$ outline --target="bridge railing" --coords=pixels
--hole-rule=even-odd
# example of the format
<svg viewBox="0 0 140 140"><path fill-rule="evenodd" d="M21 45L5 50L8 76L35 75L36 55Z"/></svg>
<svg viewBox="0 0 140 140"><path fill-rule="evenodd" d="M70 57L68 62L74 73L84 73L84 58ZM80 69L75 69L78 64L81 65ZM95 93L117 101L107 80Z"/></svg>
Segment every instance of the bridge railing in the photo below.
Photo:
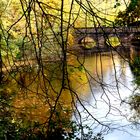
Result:
<svg viewBox="0 0 140 140"><path fill-rule="evenodd" d="M95 27L82 28L84 27L80 28L75 28L75 33L78 34L82 33L83 34L106 34L104 33L109 34L115 33L113 34L117 33L115 34L120 33L136 33L140 32L140 27L128 26L130 27L101 27L93 28Z"/></svg>

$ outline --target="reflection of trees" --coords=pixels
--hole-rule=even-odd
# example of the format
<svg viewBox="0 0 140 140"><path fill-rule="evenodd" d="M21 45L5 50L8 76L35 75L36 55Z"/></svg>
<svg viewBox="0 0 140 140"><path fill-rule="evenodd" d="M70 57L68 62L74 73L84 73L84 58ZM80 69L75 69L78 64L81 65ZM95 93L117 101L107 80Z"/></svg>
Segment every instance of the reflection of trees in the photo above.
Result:
<svg viewBox="0 0 140 140"><path fill-rule="evenodd" d="M59 85L58 85L57 84L58 81L56 78L60 79L58 78L60 77L56 77L55 72L55 80L47 70L45 74L49 75L52 80L50 80L53 84L53 85L57 85L52 88L54 88L52 91L51 87L47 81L43 81L43 76L37 74L35 70L30 70L29 72L25 72L17 73L13 72L15 78L19 83L20 84L16 83L14 79L9 79L8 77L9 83L2 88L1 98L2 102L8 100L6 101L11 103L12 108L9 108L9 106L3 108L9 111L2 110L6 113L8 112L9 115L4 114L0 114L4 116L4 117L7 116L7 121L10 122L9 127L13 125L15 125L16 128L19 132L17 135L22 136L20 133L24 133L23 131L20 132L20 126L23 130L24 128L25 133L30 133L32 135L39 134L39 133L45 136L47 125L48 127L48 120L52 110L51 110L55 103L56 96L53 90L59 90ZM65 128L68 129L70 123L71 113L71 102L69 99L68 91L63 91L66 93L62 93L62 96L56 108L55 112L52 117L50 121L50 128L54 131L58 129L65 131ZM14 135L15 131L13 128L13 132L6 130L9 131L5 135L10 139L7 135ZM43 90L47 89L46 88L50 91L48 92ZM43 129L44 133L39 130ZM6 117L2 123L2 125L5 121ZM14 87L11 90L10 86ZM66 97L65 95L67 95L67 100L65 99ZM26 137L28 134L24 136Z"/></svg>
<svg viewBox="0 0 140 140"><path fill-rule="evenodd" d="M7 116L7 121L14 125L14 123L17 128L14 129L19 129L22 127L26 130L27 129L26 133L28 133L28 129L33 129L31 136L32 135L42 133L43 136L47 130L48 127L51 131L47 137L52 138L60 137L61 140L64 137L61 135L69 135L69 137L76 136L75 131L77 134L77 125L73 122L71 120L73 110L73 106L72 102L75 102L75 98L68 89L63 89L61 95L57 104L55 108L55 111L51 117L51 115L53 106L54 107L57 96L61 89L61 84L62 80L61 77L62 73L61 68L61 63L51 63L47 63L44 69L43 74L38 71L37 68L33 68L25 67L23 71L19 72L12 72L13 78L8 78L9 82L2 88L2 100L6 101L10 100L10 104L12 105L12 110L8 112L10 116ZM83 78L84 74L82 71L78 71L78 65L76 70L75 68L76 64L71 61L69 67L70 81L73 90L81 92L84 88L81 89L81 85L87 84L87 80ZM11 132L6 132L9 134L14 135L14 130ZM44 133L40 132L41 129L43 129ZM4 118L6 114L3 113ZM10 89L10 87L11 86L14 88ZM74 76L75 73L77 77ZM83 73L83 77L81 74ZM19 135L21 135L19 131ZM4 110L5 113L7 112ZM48 122L49 119L49 124Z"/></svg>

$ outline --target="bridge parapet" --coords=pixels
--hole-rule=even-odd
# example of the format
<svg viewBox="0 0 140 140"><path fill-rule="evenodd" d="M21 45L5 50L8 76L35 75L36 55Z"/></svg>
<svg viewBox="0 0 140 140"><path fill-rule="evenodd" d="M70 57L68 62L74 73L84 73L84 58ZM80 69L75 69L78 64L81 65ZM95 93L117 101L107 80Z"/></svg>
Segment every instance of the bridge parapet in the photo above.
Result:
<svg viewBox="0 0 140 140"><path fill-rule="evenodd" d="M118 34L122 33L120 34L133 33L140 33L140 27L133 27L135 26L131 27L132 26L128 27L113 27L115 28L111 27L101 27L93 28L95 27L80 28L75 28L75 34Z"/></svg>

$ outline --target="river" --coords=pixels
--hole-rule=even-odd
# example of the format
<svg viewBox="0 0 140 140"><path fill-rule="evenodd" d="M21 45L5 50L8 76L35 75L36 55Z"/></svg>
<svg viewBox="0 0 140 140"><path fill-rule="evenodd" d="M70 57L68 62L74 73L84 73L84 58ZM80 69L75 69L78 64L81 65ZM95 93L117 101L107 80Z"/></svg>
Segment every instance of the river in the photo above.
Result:
<svg viewBox="0 0 140 140"><path fill-rule="evenodd" d="M4 81L6 81L6 85L0 87L1 92L4 99L8 104L8 106L4 107L10 115L9 116L9 122L13 124L19 123L18 124L25 128L32 127L36 124L43 124L43 129L48 126L48 122L51 116L52 117L51 123L54 129L58 127L65 127L70 121L78 122L84 126L86 126L92 130L94 135L101 133L105 140L140 140L140 121L139 106L136 108L132 107L132 97L135 97L135 95L139 95L139 86L135 82L135 77L132 71L128 62L128 58L123 55L122 57L116 53L112 52L107 53L91 54L84 56L76 56L72 54L68 56L67 67L67 77L69 80L64 84L67 84L66 88L62 90L62 78L64 78L62 72L62 64L58 62L54 63L52 62L49 64L44 64L42 68L40 68L36 65L31 67L24 68L23 70L19 69L16 71L11 72L4 77ZM78 137L81 136L77 132ZM84 129L85 132L89 130ZM135 57L133 55L130 57ZM58 102L56 105L56 100ZM53 112L52 116L50 114ZM68 128L64 129L67 130Z"/></svg>
<svg viewBox="0 0 140 140"><path fill-rule="evenodd" d="M83 124L87 124L94 132L98 133L100 132L104 134L104 139L107 140L140 140L140 131L139 118L135 110L131 109L130 101L132 97L132 95L139 94L139 89L134 81L134 76L127 61L128 59L122 57L115 53L116 54L101 54L89 56L85 58L84 66L88 69L89 73L88 77L90 85L90 90L80 95L81 100L83 100L83 104L77 103L77 107L79 111L81 116L79 117L78 113L74 115L79 119L82 115L82 120ZM100 123L100 124L92 118L95 117ZM86 111L83 107L83 105L88 110ZM88 112L90 112L93 117L90 116Z"/></svg>

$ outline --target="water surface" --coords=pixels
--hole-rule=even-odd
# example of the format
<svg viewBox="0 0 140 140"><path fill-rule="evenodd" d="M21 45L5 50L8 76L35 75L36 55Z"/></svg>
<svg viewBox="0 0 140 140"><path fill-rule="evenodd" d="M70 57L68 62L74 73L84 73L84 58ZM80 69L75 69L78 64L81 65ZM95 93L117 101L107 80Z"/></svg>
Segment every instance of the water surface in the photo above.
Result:
<svg viewBox="0 0 140 140"><path fill-rule="evenodd" d="M17 123L24 128L34 127L37 123L44 132L49 128L51 123L51 129L54 129L62 127L66 130L70 130L69 125L72 121L82 124L83 126L87 125L90 129L91 128L94 134L101 133L106 140L122 140L126 139L131 140L139 140L140 136L139 131L140 131L139 118L140 116L138 111L139 107L133 110L131 104L132 94L135 98L135 94L139 94L139 86L134 81L135 77L132 71L128 62L128 58L122 57L116 53L112 52L108 53L94 54L83 56L68 55L67 67L66 68L68 81L67 79L63 84L63 79L65 78L63 74L63 64L59 62L44 63L42 67L38 67L38 65L28 66L24 68L16 70L6 74L4 78L6 85L2 85L0 88L2 96L4 97L4 101L8 102L8 106L3 105L9 114L9 119L10 123ZM62 88L64 84L66 88Z"/></svg>

